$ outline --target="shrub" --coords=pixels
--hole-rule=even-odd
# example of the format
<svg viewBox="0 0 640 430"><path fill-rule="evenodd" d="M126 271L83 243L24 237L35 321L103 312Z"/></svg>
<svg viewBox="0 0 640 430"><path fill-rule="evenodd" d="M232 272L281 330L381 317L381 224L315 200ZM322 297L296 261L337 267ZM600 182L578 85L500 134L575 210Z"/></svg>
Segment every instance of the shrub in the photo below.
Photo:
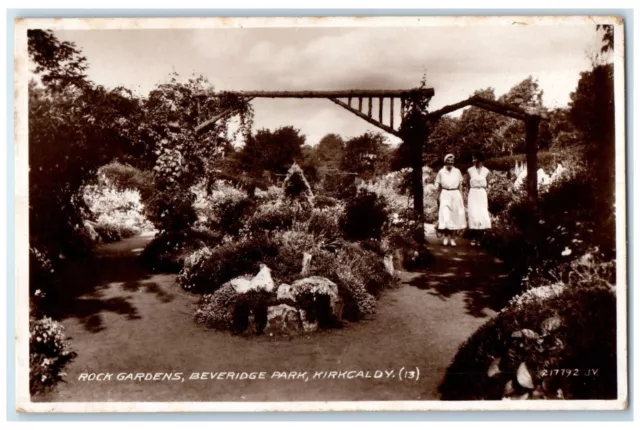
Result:
<svg viewBox="0 0 640 430"><path fill-rule="evenodd" d="M283 185L284 194L289 198L294 199L303 198L308 199L313 197L313 193L309 184L302 170L295 162L290 168L284 180Z"/></svg>
<svg viewBox="0 0 640 430"><path fill-rule="evenodd" d="M206 190L197 190L197 198L195 206L206 227L219 231L224 235L237 236L243 228L246 221L255 209L256 204L255 199L251 197L245 192L222 181L217 181L213 186L211 192L206 193Z"/></svg>
<svg viewBox="0 0 640 430"><path fill-rule="evenodd" d="M489 169L493 171L508 172L513 169L517 163L521 163L526 161L526 154L517 154L515 155L491 158L486 160L483 164ZM562 153L543 151L539 151L537 155L538 167L543 169L548 173L552 172L555 168L558 162L564 159L565 155ZM465 170L471 165L464 165Z"/></svg>
<svg viewBox="0 0 640 430"><path fill-rule="evenodd" d="M183 287L193 292L206 293L213 293L225 283L238 276L256 273L261 262L266 262L268 257L277 255L278 249L265 235L256 237L245 237L233 242L224 243L211 250L211 252L197 251L199 256L192 257L190 261L197 260L197 264L192 265L183 270L179 279Z"/></svg>
<svg viewBox="0 0 640 430"><path fill-rule="evenodd" d="M231 328L232 320L232 316L228 311L237 295L232 285L225 285L217 290L213 293L204 295L200 300L195 316L196 322L204 324L210 328L218 330L227 330Z"/></svg>
<svg viewBox="0 0 640 430"><path fill-rule="evenodd" d="M84 186L83 196L90 213L89 217L97 223L94 227L97 233L101 235L104 242L118 241L122 238L137 234L144 230L150 231L154 226L148 221L144 214L145 209L141 202L141 196L137 190L129 189L120 189L116 187L103 177L95 184Z"/></svg>
<svg viewBox="0 0 640 430"><path fill-rule="evenodd" d="M381 237L384 225L388 219L387 205L385 199L365 190L359 190L355 198L347 203L341 225L342 230L347 238L351 240L360 240L372 238L377 239Z"/></svg>
<svg viewBox="0 0 640 430"><path fill-rule="evenodd" d="M38 319L34 316L30 316L29 352L30 380L30 391L31 395L40 393L50 388L56 383L62 380L65 375L63 370L67 363L77 355L70 348L66 340L64 333L64 327L59 323L47 317Z"/></svg>
<svg viewBox="0 0 640 430"><path fill-rule="evenodd" d="M150 198L154 191L154 184L155 180L153 172L141 170L130 165L115 161L100 168L98 174L101 175L118 191L135 190L139 192L143 202Z"/></svg>
<svg viewBox="0 0 640 430"><path fill-rule="evenodd" d="M595 286L591 288L572 287L548 289L543 293L535 294L531 292L516 300L496 317L484 325L466 342L461 346L440 388L444 400L498 400L504 397L517 398L611 399L617 397L616 346L616 297L610 288ZM572 377L565 374L554 375L553 368L570 370ZM491 377L488 372L492 364L498 366L500 372ZM586 376L587 369L598 369L598 375ZM524 368L531 379L531 385L527 384ZM572 376L575 370L579 373L579 377ZM520 371L521 377L514 377Z"/></svg>
<svg viewBox="0 0 640 430"><path fill-rule="evenodd" d="M514 191L513 182L509 179L507 175L497 171L495 172L491 172L489 180L488 195L488 204L490 213L496 215L504 211L512 200L514 199Z"/></svg>
<svg viewBox="0 0 640 430"><path fill-rule="evenodd" d="M121 225L109 223L96 223L93 227L96 232L99 236L101 241L104 243L116 242L123 239L135 236L135 235L140 234L140 230L133 227L129 227Z"/></svg>
<svg viewBox="0 0 640 430"><path fill-rule="evenodd" d="M222 238L214 232L202 231L191 229L192 230L162 232L151 241L144 249L139 257L142 264L150 270L154 272L161 272L178 273L184 266L185 260L190 253L201 248L215 245L221 242Z"/></svg>
<svg viewBox="0 0 640 430"><path fill-rule="evenodd" d="M266 202L257 207L257 208L246 222L246 227L250 232L273 231L278 231L287 230L291 228L295 220L302 220L308 218L310 209L306 205L302 205L297 202L286 201L281 199Z"/></svg>
<svg viewBox="0 0 640 430"><path fill-rule="evenodd" d="M317 195L314 199L314 208L318 209L331 208L340 205L341 201L335 198L323 195Z"/></svg>
<svg viewBox="0 0 640 430"><path fill-rule="evenodd" d="M195 194L187 192L176 186L170 188L166 188L161 191L159 190L151 197L145 212L150 220L152 221L158 230L177 232L188 230L192 227L198 218L194 205L195 199Z"/></svg>

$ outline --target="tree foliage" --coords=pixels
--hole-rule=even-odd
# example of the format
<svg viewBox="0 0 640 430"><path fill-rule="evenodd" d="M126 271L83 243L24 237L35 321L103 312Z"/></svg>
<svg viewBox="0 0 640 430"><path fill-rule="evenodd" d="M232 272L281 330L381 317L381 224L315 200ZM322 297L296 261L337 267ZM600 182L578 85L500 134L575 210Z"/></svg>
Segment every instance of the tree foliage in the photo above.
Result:
<svg viewBox="0 0 640 430"><path fill-rule="evenodd" d="M380 133L368 132L360 136L351 139L346 142L345 149L341 163L342 172L356 173L362 179L366 180L377 174L381 174L388 170L390 152L388 143L385 137Z"/></svg>
<svg viewBox="0 0 640 430"><path fill-rule="evenodd" d="M28 32L30 58L35 64L42 85L33 80L29 83L29 149L30 235L32 243L48 251L52 255L81 253L86 251L86 244L78 231L86 208L81 197L80 187L95 174L98 168L114 158L131 151L137 142L136 135L141 106L140 102L125 88L108 89L95 85L86 79L84 72L88 66L85 59L73 44L59 41L52 32L35 30Z"/></svg>
<svg viewBox="0 0 640 430"><path fill-rule="evenodd" d="M302 158L302 147L305 143L306 138L298 130L291 126L284 126L273 131L266 129L260 129L253 135L248 137L240 154L244 169L255 174L271 177L275 174L285 174L291 165Z"/></svg>

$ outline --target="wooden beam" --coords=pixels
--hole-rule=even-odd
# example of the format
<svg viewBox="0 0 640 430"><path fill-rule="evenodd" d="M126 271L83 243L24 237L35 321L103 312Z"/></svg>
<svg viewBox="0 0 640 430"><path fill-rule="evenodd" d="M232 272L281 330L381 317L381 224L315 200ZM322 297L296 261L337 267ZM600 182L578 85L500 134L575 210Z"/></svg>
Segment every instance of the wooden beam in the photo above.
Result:
<svg viewBox="0 0 640 430"><path fill-rule="evenodd" d="M208 120L197 126L195 128L196 133L200 133L212 125L217 121L226 117L234 114L240 110L237 108L230 108L216 115ZM245 99L247 103L253 99L253 97Z"/></svg>
<svg viewBox="0 0 640 430"><path fill-rule="evenodd" d="M434 93L434 88L423 88L425 89L413 88L415 89L391 90L381 90L377 89L369 90L360 89L350 90L322 91L249 91L244 91L222 92L213 94L209 93L199 93L195 96L202 97L222 97L226 94L233 93L241 96L263 98L335 98L358 97L394 97L409 96L419 94L428 97L433 97Z"/></svg>
<svg viewBox="0 0 640 430"><path fill-rule="evenodd" d="M510 105L490 100L477 96L473 96L456 104L448 105L438 110L428 113L425 118L427 120L437 120L442 116L470 105L520 120L525 121L529 118L533 118L546 119L538 115L531 114L520 108Z"/></svg>
<svg viewBox="0 0 640 430"><path fill-rule="evenodd" d="M472 104L473 105L480 108L497 113L502 115L520 120L525 121L531 116L527 114L522 114L516 111L513 111L507 108L497 105L489 103L485 100L474 100Z"/></svg>
<svg viewBox="0 0 640 430"><path fill-rule="evenodd" d="M383 97L379 97L379 120L382 124L383 120L383 109L384 99Z"/></svg>
<svg viewBox="0 0 640 430"><path fill-rule="evenodd" d="M358 100L358 111L362 112L362 101L363 101L362 97L359 97Z"/></svg>
<svg viewBox="0 0 640 430"><path fill-rule="evenodd" d="M368 102L368 116L371 117L372 117L372 97L369 97Z"/></svg>
<svg viewBox="0 0 640 430"><path fill-rule="evenodd" d="M398 137L401 137L397 131L390 127L369 117L358 110L335 98L328 98L333 102L342 107L373 125L385 131L386 132Z"/></svg>
<svg viewBox="0 0 640 430"><path fill-rule="evenodd" d="M426 120L436 120L445 115L452 112L470 105L473 103L474 97L470 98L454 104L445 106L438 110L428 113L425 117Z"/></svg>
<svg viewBox="0 0 640 430"><path fill-rule="evenodd" d="M352 102L352 97L348 97L348 105L351 106Z"/></svg>

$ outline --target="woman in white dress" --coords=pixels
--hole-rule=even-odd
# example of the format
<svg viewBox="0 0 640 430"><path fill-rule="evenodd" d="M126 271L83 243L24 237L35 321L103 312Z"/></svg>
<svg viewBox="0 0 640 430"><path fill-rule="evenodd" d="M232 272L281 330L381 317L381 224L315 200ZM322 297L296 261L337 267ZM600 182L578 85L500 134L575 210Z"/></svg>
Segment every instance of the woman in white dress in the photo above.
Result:
<svg viewBox="0 0 640 430"><path fill-rule="evenodd" d="M488 208L487 188L488 184L487 177L490 172L483 164L484 158L482 154L478 153L473 155L473 166L468 169L469 179L468 210L468 226L471 233L472 233L471 246L479 245L479 241L483 235L484 231L491 228L491 220Z"/></svg>
<svg viewBox="0 0 640 430"><path fill-rule="evenodd" d="M453 233L466 227L466 219L463 198L460 190L463 180L463 176L459 169L453 166L455 159L453 154L447 154L444 159L445 165L438 173L436 177L435 183L440 192L439 203L438 229L443 231L444 235L443 246L447 245L456 246Z"/></svg>

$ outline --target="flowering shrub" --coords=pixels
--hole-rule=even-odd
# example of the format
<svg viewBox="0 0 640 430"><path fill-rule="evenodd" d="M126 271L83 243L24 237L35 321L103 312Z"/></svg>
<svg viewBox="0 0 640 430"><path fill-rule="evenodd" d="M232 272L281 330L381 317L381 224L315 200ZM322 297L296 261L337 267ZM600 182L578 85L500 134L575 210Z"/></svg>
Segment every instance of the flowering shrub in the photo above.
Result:
<svg viewBox="0 0 640 430"><path fill-rule="evenodd" d="M102 173L97 183L85 186L83 195L92 217L96 223L94 227L104 242L116 241L145 231L153 230L153 225L149 222L144 214L145 209L141 201L140 191L132 189L119 189Z"/></svg>
<svg viewBox="0 0 640 430"><path fill-rule="evenodd" d="M63 369L68 362L73 359L76 354L72 352L66 340L64 333L64 327L59 323L47 317L38 319L34 316L30 316L30 324L29 343L30 347L29 354L30 376L30 391L32 395L39 393L51 387L65 376Z"/></svg>
<svg viewBox="0 0 640 430"><path fill-rule="evenodd" d="M232 315L227 311L231 308L233 301L238 297L232 285L225 285L217 290L213 293L204 295L200 300L197 308L195 312L195 319L197 323L205 324L207 327L218 330L229 330L232 325Z"/></svg>
<svg viewBox="0 0 640 430"><path fill-rule="evenodd" d="M195 285L195 278L197 273L201 272L202 266L207 259L210 258L213 253L212 249L206 246L194 251L185 258L183 267L178 278L180 284L187 290L191 290Z"/></svg>

